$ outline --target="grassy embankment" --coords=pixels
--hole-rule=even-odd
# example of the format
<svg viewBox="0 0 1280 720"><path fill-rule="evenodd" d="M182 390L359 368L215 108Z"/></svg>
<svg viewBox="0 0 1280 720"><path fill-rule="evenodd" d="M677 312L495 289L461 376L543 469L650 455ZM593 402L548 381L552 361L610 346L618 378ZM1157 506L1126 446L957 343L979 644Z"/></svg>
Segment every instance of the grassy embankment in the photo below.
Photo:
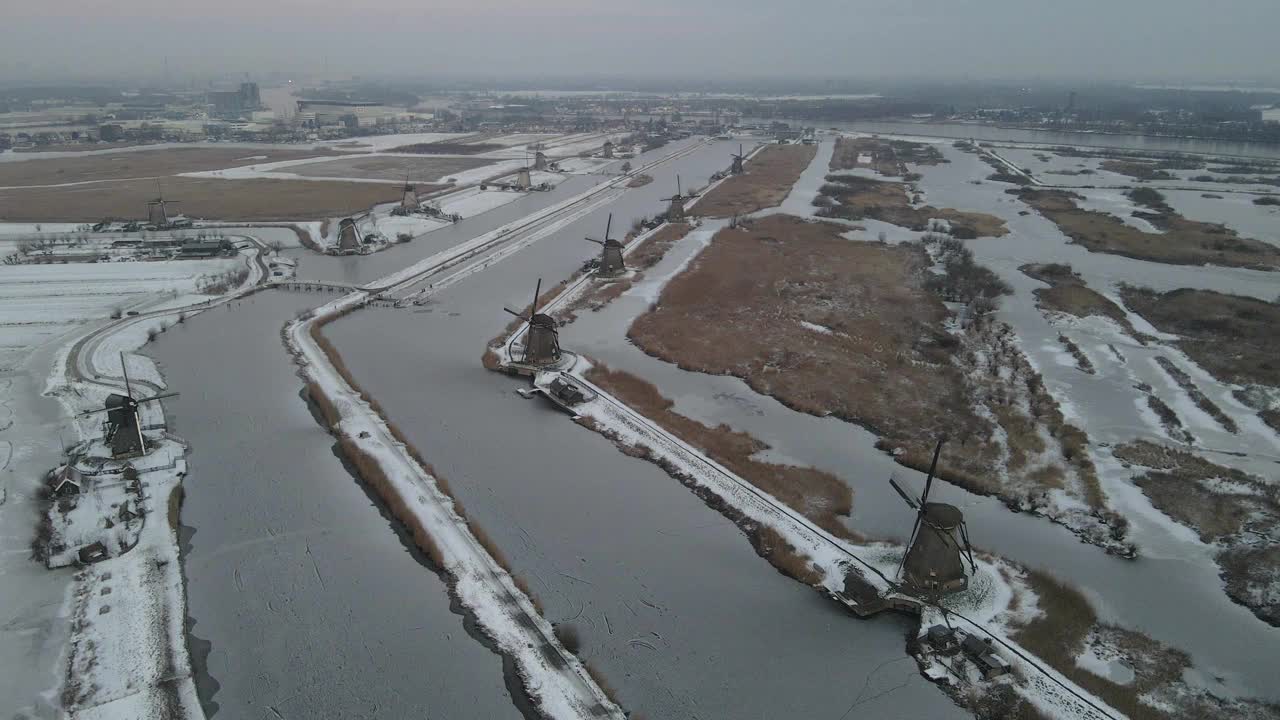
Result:
<svg viewBox="0 0 1280 720"><path fill-rule="evenodd" d="M879 220L919 231L928 229L930 221L936 219L948 221L953 237L961 239L980 237L1001 237L1009 232L1003 219L987 214L913 204L906 184L875 180L853 176L832 174L826 177L827 182L813 203L820 208L817 215L856 221L866 219Z"/></svg>
<svg viewBox="0 0 1280 720"><path fill-rule="evenodd" d="M772 396L794 409L821 416L833 415L868 428L882 437L879 445L909 467L927 468L933 443L944 432L952 437L941 458L941 476L974 491L1035 506L1044 490L1061 487L1101 513L1105 504L1085 449L1088 437L1067 423L1005 326L976 322L962 338L945 331L946 309L930 285L948 286L948 282L928 282L928 258L919 247L852 243L840 236L843 228L778 215L753 222L746 228L722 230L687 270L669 283L652 310L635 321L627 336L646 352L691 371L737 375L758 392ZM979 402L990 410L990 420L973 409Z"/></svg>
<svg viewBox="0 0 1280 720"><path fill-rule="evenodd" d="M746 161L744 174L729 177L699 199L688 211L693 215L721 218L750 213L780 204L816 155L817 145L769 145Z"/></svg>
<svg viewBox="0 0 1280 720"><path fill-rule="evenodd" d="M829 169L835 171L862 168L871 169L887 177L902 177L910 175L906 164L925 165L936 165L949 162L937 147L929 144L879 138L849 137L839 137L836 142Z"/></svg>
<svg viewBox="0 0 1280 720"><path fill-rule="evenodd" d="M1163 231L1159 233L1149 233L1127 224L1110 213L1082 209L1076 203L1082 196L1068 191L1023 189L1012 192L1055 224L1074 242L1092 251L1169 264L1203 265L1210 264L1268 270L1280 268L1280 249L1261 241L1239 237L1235 231L1223 225L1189 220L1165 206L1134 213Z"/></svg>
<svg viewBox="0 0 1280 720"><path fill-rule="evenodd" d="M305 392L328 430L336 436L338 449L360 480L366 483L384 502L394 517L408 529L414 542L439 571L448 573L441 550L392 484L380 464L351 438L337 429L343 416L334 403L315 382L308 381ZM438 489L451 500L453 509L466 523L472 534L498 564L511 575L517 587L531 600L538 611L542 612L541 602L532 592L527 582L515 572L502 550L474 520L468 517L465 508L455 495L449 483L421 454L412 441L386 414L378 403L362 389L336 349L322 331L323 326L355 310L351 308L344 312L312 325L310 332L314 340L343 379L384 422L392 435L424 472L433 478Z"/></svg>
<svg viewBox="0 0 1280 720"><path fill-rule="evenodd" d="M586 373L587 378L633 409L700 450L744 479L788 505L836 536L856 541L857 537L846 528L840 519L851 513L853 496L850 488L833 475L813 468L758 461L753 456L768 449L768 445L748 434L724 425L711 427L674 411L674 403L662 395L654 385L629 373L597 364ZM718 499L706 497L707 491L697 488L711 504L732 519L747 533L758 553L767 559L781 572L811 586L820 582L823 576L775 530L748 522ZM625 454L658 462L648 447L619 444ZM678 468L659 462L670 474L693 486ZM587 420L582 423L596 430L594 422Z"/></svg>

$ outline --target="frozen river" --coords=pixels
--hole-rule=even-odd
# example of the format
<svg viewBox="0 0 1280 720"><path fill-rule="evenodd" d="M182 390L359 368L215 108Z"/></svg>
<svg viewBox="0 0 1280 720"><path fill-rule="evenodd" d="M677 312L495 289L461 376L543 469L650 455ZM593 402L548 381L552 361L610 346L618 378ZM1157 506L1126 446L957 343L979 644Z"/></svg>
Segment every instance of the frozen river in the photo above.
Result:
<svg viewBox="0 0 1280 720"><path fill-rule="evenodd" d="M171 430L191 443L182 533L192 648L202 703L212 717L347 717L521 717L505 684L502 658L471 637L462 617L451 609L447 588L374 500L332 453L333 440L316 421L300 396L301 382L280 338L281 327L298 312L315 304L316 297L268 290L176 326L146 349L159 363L169 386L183 394L165 402Z"/></svg>

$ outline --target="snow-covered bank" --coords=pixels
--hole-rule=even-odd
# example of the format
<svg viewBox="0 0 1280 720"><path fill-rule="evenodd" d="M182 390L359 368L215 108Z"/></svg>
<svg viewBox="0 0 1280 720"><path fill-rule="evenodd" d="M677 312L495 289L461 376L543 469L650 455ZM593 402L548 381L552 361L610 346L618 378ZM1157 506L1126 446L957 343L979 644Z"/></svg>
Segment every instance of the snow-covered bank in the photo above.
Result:
<svg viewBox="0 0 1280 720"><path fill-rule="evenodd" d="M462 605L475 616L479 628L513 662L532 701L545 716L552 718L624 717L622 710L610 700L592 678L584 664L562 646L550 625L513 578L485 548L430 471L413 458L411 451L398 440L376 410L352 388L317 342L312 332L318 325L360 307L370 296L358 291L317 309L313 315L295 321L286 328L285 341L299 362L303 376L325 397L318 401L331 407L338 417L331 429L344 447L350 447L375 463L385 481L388 504L410 517L403 519L424 530L439 562L452 581L453 591Z"/></svg>

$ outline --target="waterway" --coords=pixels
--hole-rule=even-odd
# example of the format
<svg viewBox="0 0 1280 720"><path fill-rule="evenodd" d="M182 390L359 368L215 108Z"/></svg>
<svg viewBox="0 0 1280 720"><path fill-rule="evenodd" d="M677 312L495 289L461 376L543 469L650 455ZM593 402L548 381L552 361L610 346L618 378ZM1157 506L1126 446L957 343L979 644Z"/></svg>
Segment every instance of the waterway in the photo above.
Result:
<svg viewBox="0 0 1280 720"><path fill-rule="evenodd" d="M830 600L772 570L735 526L655 465L623 455L609 442L541 402L522 399L515 391L526 383L482 370L479 359L486 345L510 320L501 307L526 305L536 277L551 285L569 274L594 251L580 238L600 232L610 211L616 228L663 209L659 199L677 171L687 187L704 183L711 172L727 166L729 144L717 144L650 172L655 180L485 270L438 290L429 306L412 311L376 308L346 316L325 328L355 377L451 486L470 517L493 538L544 605L549 621L572 624L582 637L581 656L601 670L626 708L653 717L958 717L964 714L922 677L904 648L910 620L892 615L860 622Z"/></svg>
<svg viewBox="0 0 1280 720"><path fill-rule="evenodd" d="M1217 693L1280 697L1271 677L1272 659L1280 654L1280 629L1270 627L1225 595L1210 551L1196 543L1190 533L1161 519L1124 472L1103 477L1115 507L1130 517L1144 557L1133 563L1078 542L1067 530L1040 518L1012 513L995 499L976 496L949 485L935 485L939 498L963 507L975 545L1029 566L1047 570L1083 589L1104 618L1144 631L1191 654L1198 667L1192 678ZM1084 251L1038 214L1019 215L1024 206L990 186L969 183L990 173L974 156L942 146L951 163L919 169L927 202L937 206L990 212L1008 220L1012 232L1004 238L971 241L975 255L1013 285L1015 295L1004 300L1000 318L1014 326L1028 355L1039 367L1070 418L1086 429L1095 443L1119 443L1141 437L1158 437L1159 428L1140 412L1145 403L1133 385L1146 381L1172 402L1178 390L1149 359L1155 352L1129 341L1121 349L1128 362L1112 360L1104 337L1068 330L1095 359L1100 371L1091 377L1065 361L1054 328L1036 307L1031 292L1040 285L1016 269L1026 262L1071 262L1091 286L1110 293L1120 281L1166 289L1196 287L1270 298L1277 292L1276 274L1228 268L1171 266ZM598 313L584 312L561 333L563 344L654 382L676 405L676 410L710 425L728 423L771 444L770 459L814 466L835 473L854 489L854 509L849 526L867 535L905 541L913 518L886 481L893 475L921 488L924 476L899 466L875 447L876 436L861 428L832 418L819 418L790 410L771 398L757 394L736 378L688 372L644 354L624 338L625 328L656 299L656 289L698 249L692 238L676 246L635 288ZM1207 445L1250 453L1246 458L1216 455L1210 459L1272 477L1277 449L1273 433L1250 426L1237 437L1203 423L1194 428ZM1204 381L1200 387L1222 406L1237 407L1226 388ZM811 167L797 186L813 186L821 167ZM784 205L799 213L806 204L790 197ZM825 142L814 164L825 163L830 151Z"/></svg>
<svg viewBox="0 0 1280 720"><path fill-rule="evenodd" d="M158 362L170 388L182 394L165 402L169 428L191 443L181 530L192 653L202 705L211 717L521 717L505 684L502 658L471 637L462 617L451 609L447 588L377 503L332 453L333 439L319 425L300 396L301 381L279 335L285 323L317 302L314 296L267 291L188 319L145 348Z"/></svg>

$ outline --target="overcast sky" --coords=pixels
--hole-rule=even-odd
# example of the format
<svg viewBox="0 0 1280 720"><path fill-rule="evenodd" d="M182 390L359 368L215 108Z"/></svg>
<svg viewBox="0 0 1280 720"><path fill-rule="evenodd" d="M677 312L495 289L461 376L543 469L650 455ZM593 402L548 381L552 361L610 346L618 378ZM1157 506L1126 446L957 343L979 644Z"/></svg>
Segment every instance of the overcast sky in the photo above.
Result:
<svg viewBox="0 0 1280 720"><path fill-rule="evenodd" d="M1276 80L1280 72L1280 0L801 0L540 0L129 0L50 2L17 0L0 15L0 79L161 77L166 55L171 78L184 79L192 74L320 71L326 64L332 73L432 75L692 75L701 78L763 76L882 78L1051 78L1110 80Z"/></svg>

